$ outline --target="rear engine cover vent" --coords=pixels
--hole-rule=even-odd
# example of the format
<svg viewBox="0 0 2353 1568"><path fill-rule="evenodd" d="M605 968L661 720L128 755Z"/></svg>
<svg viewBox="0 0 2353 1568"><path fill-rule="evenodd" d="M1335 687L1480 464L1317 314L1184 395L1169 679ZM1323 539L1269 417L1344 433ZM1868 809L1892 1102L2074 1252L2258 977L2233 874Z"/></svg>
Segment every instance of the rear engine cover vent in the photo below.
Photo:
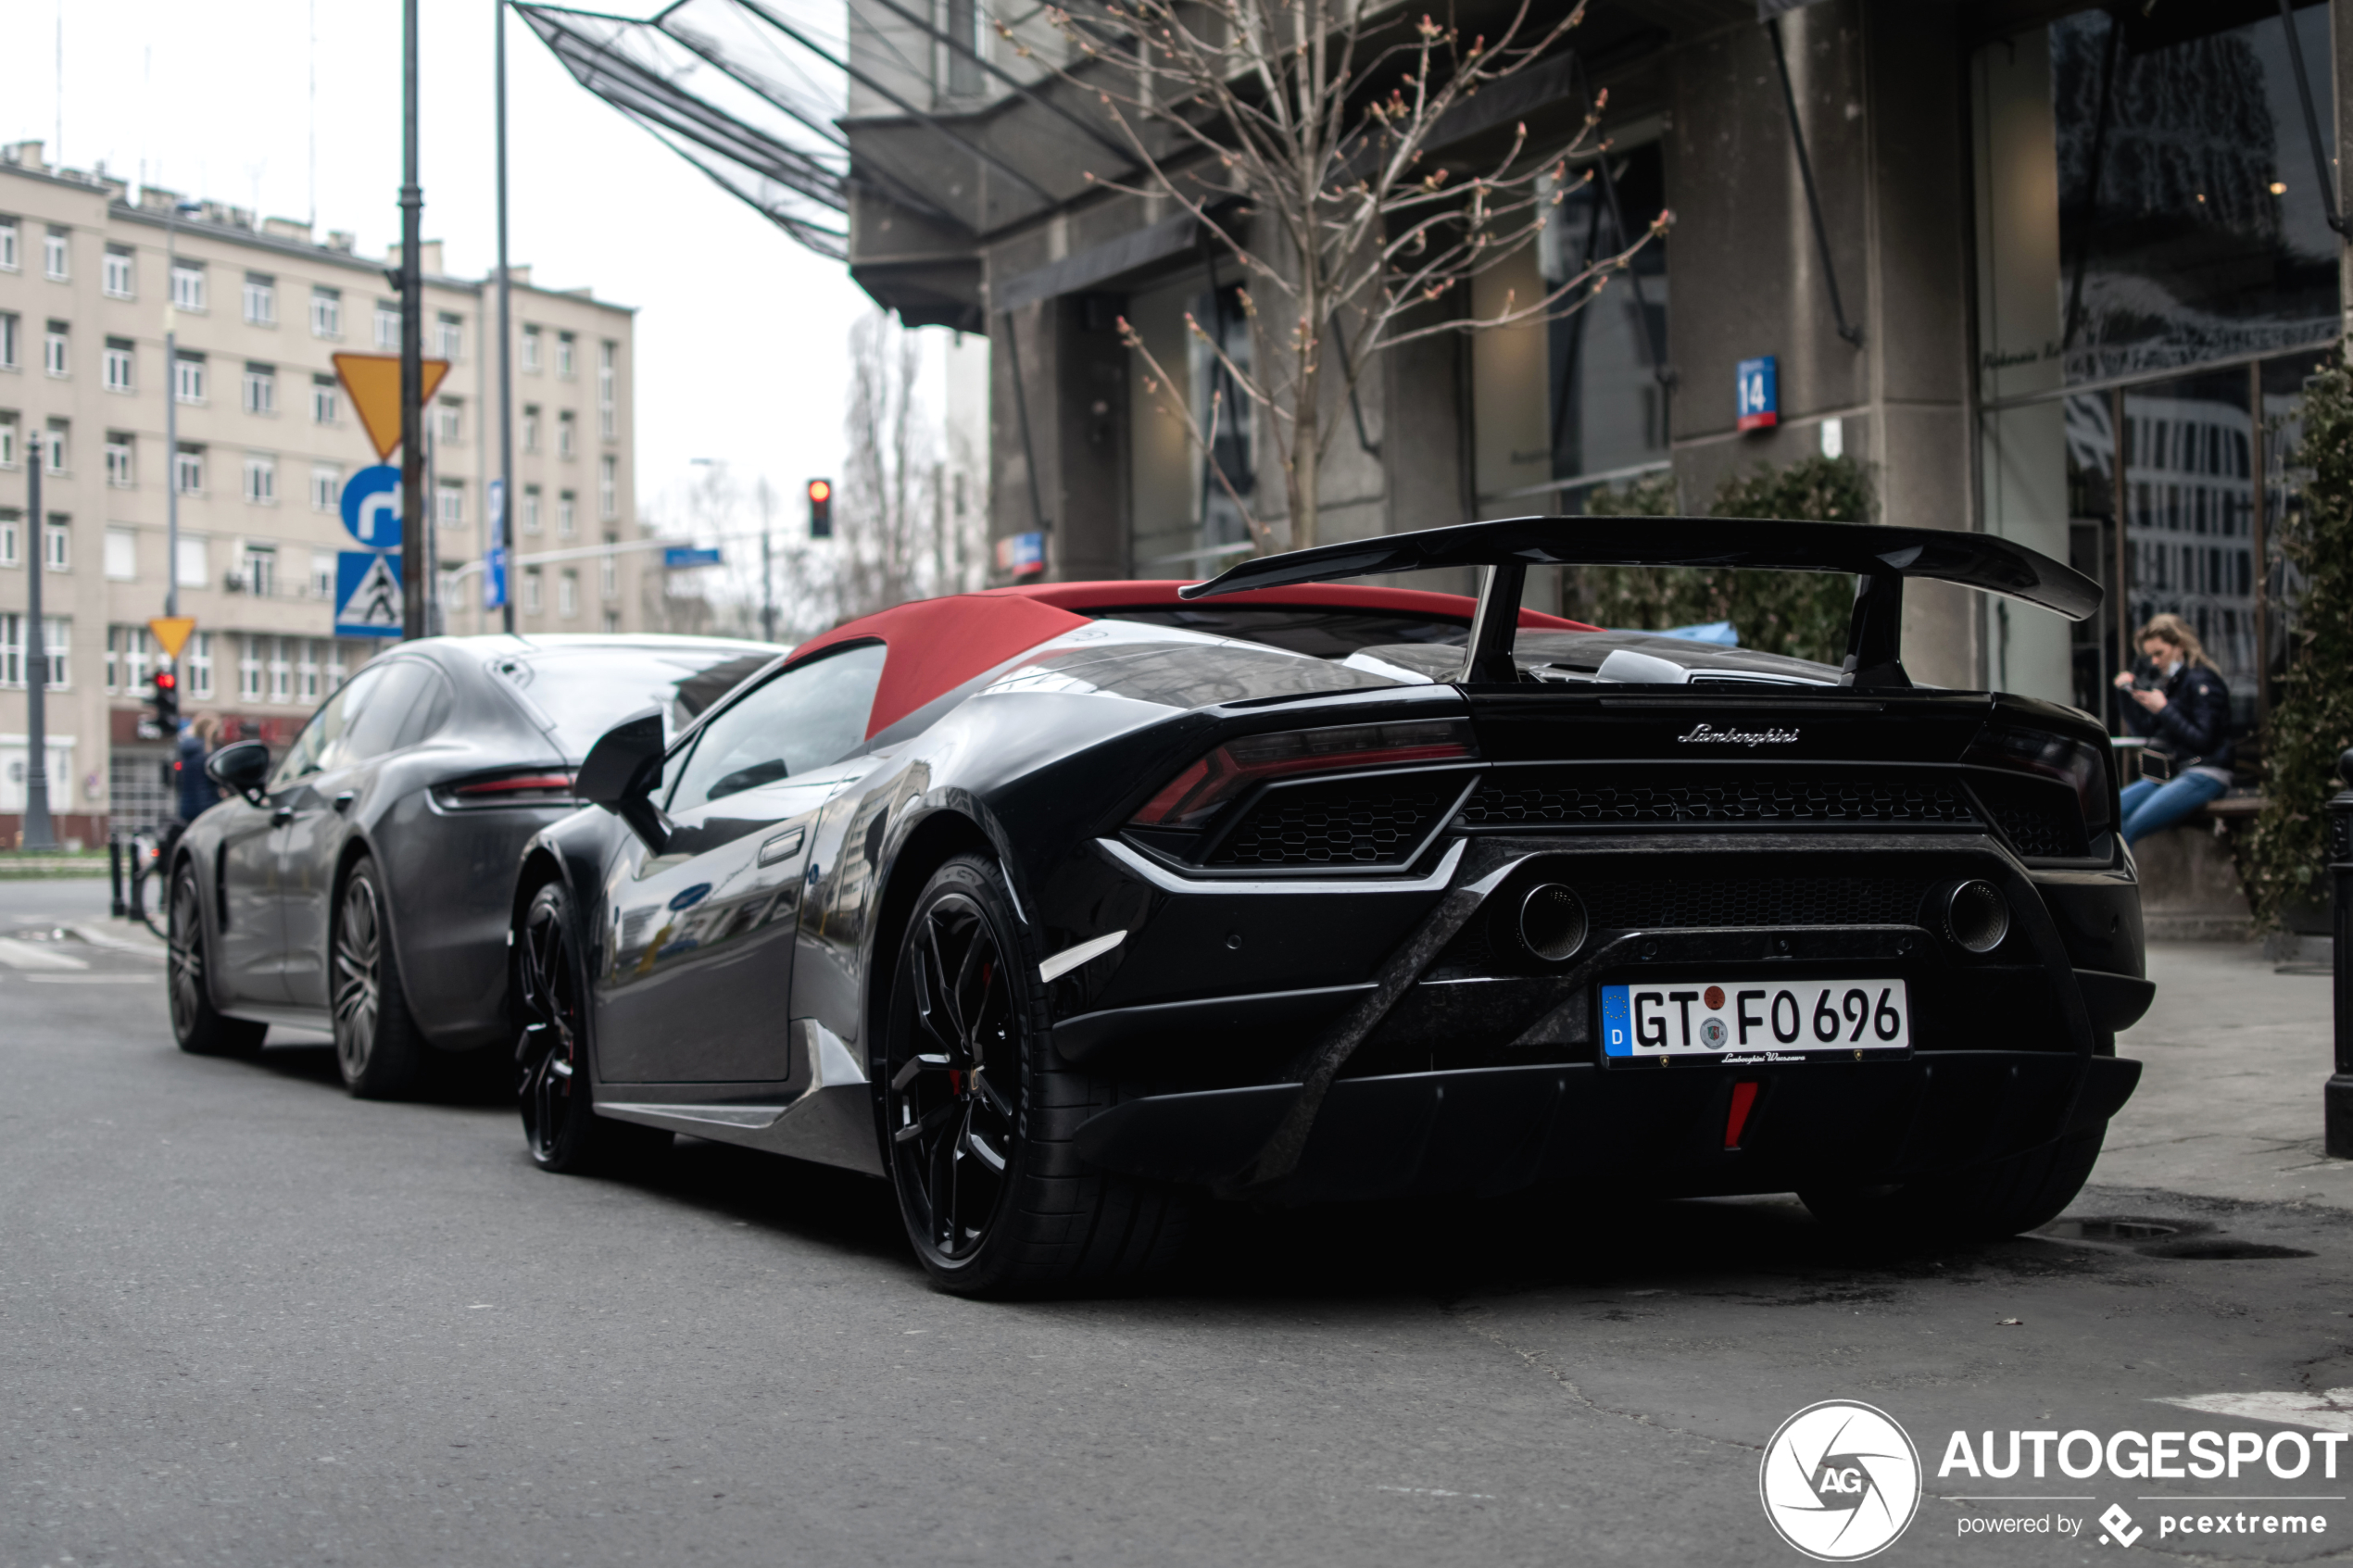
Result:
<svg viewBox="0 0 2353 1568"><path fill-rule="evenodd" d="M2070 792L2063 787L2026 780L2011 781L1980 775L1972 778L1971 785L1996 826L2021 858L2035 859L2082 857L2088 850L2082 811Z"/></svg>
<svg viewBox="0 0 2353 1568"><path fill-rule="evenodd" d="M1460 775L1341 780L1269 789L1212 851L1207 863L1214 866L1371 866L1402 864L1411 857L1463 787Z"/></svg>
<svg viewBox="0 0 2353 1568"><path fill-rule="evenodd" d="M1544 769L1501 771L1485 780L1464 809L1463 821L1472 826L1691 823L1773 827L1843 824L1974 824L1978 820L1963 790L1945 784L1899 781L1818 781L1742 778L1698 779L1590 769Z"/></svg>
<svg viewBox="0 0 2353 1568"><path fill-rule="evenodd" d="M1603 929L1670 929L1702 927L1759 927L1917 923L1928 884L1909 878L1831 877L1687 882L1603 883L1579 885L1595 927Z"/></svg>

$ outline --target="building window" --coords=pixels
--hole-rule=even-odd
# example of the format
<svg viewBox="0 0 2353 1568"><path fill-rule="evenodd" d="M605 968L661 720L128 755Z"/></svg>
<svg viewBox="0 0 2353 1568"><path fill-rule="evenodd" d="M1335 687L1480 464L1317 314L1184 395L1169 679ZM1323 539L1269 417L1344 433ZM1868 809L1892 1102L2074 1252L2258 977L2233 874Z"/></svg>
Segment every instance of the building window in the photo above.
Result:
<svg viewBox="0 0 2353 1568"><path fill-rule="evenodd" d="M19 339L20 335L20 317L13 312L0 312L0 368L18 369L20 363Z"/></svg>
<svg viewBox="0 0 2353 1568"><path fill-rule="evenodd" d="M341 335L341 295L338 289L314 285L311 295L310 322L313 335L324 339L339 339Z"/></svg>
<svg viewBox="0 0 2353 1568"><path fill-rule="evenodd" d="M572 538L576 536L576 508L574 492L567 490L560 492L557 507L557 531L559 538Z"/></svg>
<svg viewBox="0 0 2353 1568"><path fill-rule="evenodd" d="M269 326L275 325L277 320L275 300L276 288L274 277L267 274L249 272L245 277L243 290L243 308L245 320L249 323Z"/></svg>
<svg viewBox="0 0 2353 1568"><path fill-rule="evenodd" d="M341 477L339 468L315 464L310 472L309 495L311 509L320 512L335 512L339 507Z"/></svg>
<svg viewBox="0 0 2353 1568"><path fill-rule="evenodd" d="M186 495L202 495L204 491L205 448L197 445L182 444L174 458L174 485L179 493Z"/></svg>
<svg viewBox="0 0 2353 1568"><path fill-rule="evenodd" d="M437 400L434 438L444 445L459 444L462 439L462 400L447 397Z"/></svg>
<svg viewBox="0 0 2353 1568"><path fill-rule="evenodd" d="M333 375L314 374L311 383L311 416L315 424L334 425L340 421L340 388Z"/></svg>
<svg viewBox="0 0 2353 1568"><path fill-rule="evenodd" d="M376 304L373 316L375 346L380 349L397 351L400 346L401 311L397 303L379 300Z"/></svg>
<svg viewBox="0 0 2353 1568"><path fill-rule="evenodd" d="M540 446L541 410L538 405L524 405L521 423L522 443L524 453L529 454L538 453Z"/></svg>
<svg viewBox="0 0 2353 1568"><path fill-rule="evenodd" d="M569 379L575 375L575 356L576 343L574 334L567 332L559 332L557 342L556 370L559 376Z"/></svg>
<svg viewBox="0 0 2353 1568"><path fill-rule="evenodd" d="M602 613L600 621L601 631L607 633L615 633L622 630L620 613L612 610L607 610Z"/></svg>
<svg viewBox="0 0 2353 1568"><path fill-rule="evenodd" d="M292 654L298 640L282 637L271 638L268 667L269 684L269 700L275 704L290 704L294 699L294 664Z"/></svg>
<svg viewBox="0 0 2353 1568"><path fill-rule="evenodd" d="M44 547L44 569L48 571L64 572L71 569L71 524L69 519L59 514L51 513L43 531Z"/></svg>
<svg viewBox="0 0 2353 1568"><path fill-rule="evenodd" d="M0 686L21 688L27 684L26 616L10 612L0 616ZM45 689L62 689L69 685L70 620L65 617L44 617L43 647L49 660Z"/></svg>
<svg viewBox="0 0 2353 1568"><path fill-rule="evenodd" d="M135 437L129 432L108 432L106 440L106 466L107 483L110 487L128 489L135 486Z"/></svg>
<svg viewBox="0 0 2353 1568"><path fill-rule="evenodd" d="M0 270L14 271L20 270L19 235L19 220L12 218L0 218Z"/></svg>
<svg viewBox="0 0 2353 1568"><path fill-rule="evenodd" d="M617 557L612 551L619 543L619 535L608 532L603 537L609 552L598 558L599 593L602 599L612 600L619 596Z"/></svg>
<svg viewBox="0 0 2353 1568"><path fill-rule="evenodd" d="M107 296L119 298L132 298L135 293L134 254L129 247L108 245L103 261L102 290Z"/></svg>
<svg viewBox="0 0 2353 1568"><path fill-rule="evenodd" d="M558 417L558 453L560 458L571 459L576 456L576 420L573 412L568 409L560 411Z"/></svg>
<svg viewBox="0 0 2353 1568"><path fill-rule="evenodd" d="M617 472L617 458L609 455L601 458L598 466L598 506L600 518L609 521L617 519L619 515Z"/></svg>
<svg viewBox="0 0 2353 1568"><path fill-rule="evenodd" d="M525 614L537 615L542 612L543 599L543 572L539 567L525 568L522 580L522 607Z"/></svg>
<svg viewBox="0 0 2353 1568"><path fill-rule="evenodd" d="M53 281L64 282L69 278L69 232L62 228L52 226L47 229L44 241L44 276Z"/></svg>
<svg viewBox="0 0 2353 1568"><path fill-rule="evenodd" d="M244 702L258 702L262 696L262 639L251 636L240 638L239 680L238 696Z"/></svg>
<svg viewBox="0 0 2353 1568"><path fill-rule="evenodd" d="M69 470L69 423L66 420L53 418L47 421L47 447L44 471L55 474L63 474Z"/></svg>
<svg viewBox="0 0 2353 1568"><path fill-rule="evenodd" d="M134 345L132 340L120 338L107 338L105 344L102 363L102 377L105 389L111 392L131 393L135 390L134 370Z"/></svg>
<svg viewBox="0 0 2353 1568"><path fill-rule="evenodd" d="M600 437L608 442L617 439L616 375L617 345L608 339L599 343L598 374L598 402Z"/></svg>
<svg viewBox="0 0 2353 1568"><path fill-rule="evenodd" d="M275 395L276 379L274 367L267 364L249 362L245 366L242 385L244 409L248 413L273 414L277 411Z"/></svg>
<svg viewBox="0 0 2353 1568"><path fill-rule="evenodd" d="M176 308L193 312L204 312L207 307L206 270L201 264L176 259L172 264L171 285L172 304Z"/></svg>
<svg viewBox="0 0 2353 1568"><path fill-rule="evenodd" d="M460 529L465 525L464 505L465 490L460 482L444 481L439 483L436 502L436 517L439 526L446 530Z"/></svg>
<svg viewBox="0 0 2353 1568"><path fill-rule="evenodd" d="M150 659L148 632L143 627L115 625L109 627L104 666L104 685L107 692L135 692L148 678Z"/></svg>
<svg viewBox="0 0 2353 1568"><path fill-rule="evenodd" d="M560 572L558 584L558 612L560 617L569 619L576 616L579 608L579 580L576 569L565 568Z"/></svg>
<svg viewBox="0 0 2353 1568"><path fill-rule="evenodd" d="M110 528L106 531L104 540L104 573L107 579L115 581L135 581L137 577L137 536L133 530Z"/></svg>
<svg viewBox="0 0 2353 1568"><path fill-rule="evenodd" d="M17 441L19 425L18 417L14 412L0 413L0 468L14 468L18 462Z"/></svg>
<svg viewBox="0 0 2353 1568"><path fill-rule="evenodd" d="M274 505L276 497L275 483L275 458L264 454L247 454L244 461L244 498L249 503L260 505Z"/></svg>
<svg viewBox="0 0 2353 1568"><path fill-rule="evenodd" d="M520 361L522 370L536 374L542 368L542 331L536 325L525 325L522 332Z"/></svg>
<svg viewBox="0 0 2353 1568"><path fill-rule="evenodd" d="M435 356L454 363L460 358L461 340L461 317L444 312L437 315L434 343Z"/></svg>
<svg viewBox="0 0 2353 1568"><path fill-rule="evenodd" d="M183 534L179 540L175 579L178 585L184 587L204 587L210 583L208 542L202 537Z"/></svg>
<svg viewBox="0 0 2353 1568"><path fill-rule="evenodd" d="M328 645L325 671L325 679L330 695L343 684L345 677L345 645L338 640ZM364 663L368 655L363 651L360 655L360 661Z"/></svg>
<svg viewBox="0 0 2353 1568"><path fill-rule="evenodd" d="M69 327L66 321L53 320L47 323L44 338L44 370L51 378L62 378L69 375Z"/></svg>
<svg viewBox="0 0 2353 1568"><path fill-rule="evenodd" d="M182 660L185 667L184 685L188 695L199 699L210 700L215 695L214 674L213 633L197 632L183 645Z"/></svg>
<svg viewBox="0 0 2353 1568"><path fill-rule="evenodd" d="M299 661L296 668L298 700L305 706L315 706L321 698L320 685L321 672L318 643L314 640L303 639L299 645Z"/></svg>
<svg viewBox="0 0 2353 1568"><path fill-rule="evenodd" d="M311 567L309 586L312 596L320 599L332 600L337 585L338 558L335 552L313 550L311 557Z"/></svg>
<svg viewBox="0 0 2353 1568"><path fill-rule="evenodd" d="M173 392L176 402L188 405L198 405L206 402L206 361L201 354L179 353L174 368Z"/></svg>
<svg viewBox="0 0 2353 1568"><path fill-rule="evenodd" d="M538 535L542 530L542 515L541 511L542 493L539 485L532 484L524 486L522 498L521 531L525 535Z"/></svg>
<svg viewBox="0 0 2353 1568"><path fill-rule="evenodd" d="M265 597L275 596L277 556L274 545L248 543L243 548L241 576L245 591L257 596Z"/></svg>
<svg viewBox="0 0 2353 1568"><path fill-rule="evenodd" d="M0 567L15 568L21 565L20 543L22 524L21 512L14 508L0 508Z"/></svg>

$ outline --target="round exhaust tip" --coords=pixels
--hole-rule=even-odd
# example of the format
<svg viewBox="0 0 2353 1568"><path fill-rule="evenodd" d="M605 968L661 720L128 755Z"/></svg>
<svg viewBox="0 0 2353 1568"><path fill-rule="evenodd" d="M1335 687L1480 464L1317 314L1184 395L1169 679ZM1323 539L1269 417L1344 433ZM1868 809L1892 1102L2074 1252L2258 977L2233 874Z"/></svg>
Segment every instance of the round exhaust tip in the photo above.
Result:
<svg viewBox="0 0 2353 1568"><path fill-rule="evenodd" d="M1944 897L1944 917L1946 936L1957 947L1975 955L1990 952L2000 945L2007 935L2011 917L2008 903L2001 890L1987 881L1973 879L1956 884Z"/></svg>
<svg viewBox="0 0 2353 1568"><path fill-rule="evenodd" d="M1584 945L1590 926L1584 905L1572 889L1560 884L1545 883L1532 887L1521 900L1518 914L1518 937L1529 952L1546 962L1558 963L1571 959Z"/></svg>

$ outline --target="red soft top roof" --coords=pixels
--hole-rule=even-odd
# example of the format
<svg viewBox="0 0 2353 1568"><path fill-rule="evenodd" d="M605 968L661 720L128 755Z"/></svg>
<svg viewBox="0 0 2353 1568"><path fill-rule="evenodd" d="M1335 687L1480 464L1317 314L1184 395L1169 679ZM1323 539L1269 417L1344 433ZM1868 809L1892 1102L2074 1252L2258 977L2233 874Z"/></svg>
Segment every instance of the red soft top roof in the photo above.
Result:
<svg viewBox="0 0 2353 1568"><path fill-rule="evenodd" d="M1196 608L1176 596L1181 580L1122 580L1031 584L911 602L844 623L797 646L792 663L847 642L881 641L890 648L870 714L869 737L1024 650L1088 623L1092 615L1123 608ZM1353 608L1469 622L1476 602L1466 596L1356 584L1304 584L1222 596L1216 606ZM1592 630L1582 623L1522 608L1518 624L1523 629Z"/></svg>

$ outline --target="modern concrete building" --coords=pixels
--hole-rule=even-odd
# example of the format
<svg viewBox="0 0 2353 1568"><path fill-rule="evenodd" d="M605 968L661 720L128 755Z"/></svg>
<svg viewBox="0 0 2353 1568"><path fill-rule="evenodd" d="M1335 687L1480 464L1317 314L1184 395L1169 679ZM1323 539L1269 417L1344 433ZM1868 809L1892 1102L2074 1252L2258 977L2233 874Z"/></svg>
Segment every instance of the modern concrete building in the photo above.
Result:
<svg viewBox="0 0 2353 1568"><path fill-rule="evenodd" d="M1547 231L1455 307L1491 313L1506 287L1530 293L1667 208L1671 232L1592 308L1553 326L1430 339L1386 357L1367 381L1322 477L1325 539L1582 506L1597 485L1669 472L1687 509L1702 509L1725 474L1822 451L1851 455L1868 469L1881 521L1997 533L2074 562L2110 585L2110 611L2084 627L1931 588L1907 602L1907 662L1924 681L2000 684L2101 709L2130 625L2169 608L2196 621L2250 717L2284 649L2276 523L2293 498L2277 418L2344 330L2344 247L2324 204L2353 56L2353 3L2301 0L2291 36L2276 3L2172 0L2113 9L2060 0L1595 0L1559 54L1463 107L1436 152L1464 166L1524 123L1532 159L1556 157L1601 89L1618 213L1588 186L1562 204ZM1086 176L1135 178L1085 94L1045 75L1065 46L1038 13L1003 39L966 0L849 0L848 259L858 281L903 317L990 335L994 528L1041 534L1050 576L1197 575L1246 545L1202 458L1148 395L1114 322L1133 320L1186 397L1206 401L1205 357L1185 344L1182 315L1228 322L1232 264L1166 199L1114 193ZM1738 429L1737 367L1769 356L1779 374L1775 421ZM1219 460L1281 503L1246 428ZM1779 13L1788 90L1761 10ZM1454 13L1467 33L1495 8L1471 3ZM1819 193L1817 220L1801 173L1800 137ZM2299 59L2316 108L2309 133L2296 75Z"/></svg>
<svg viewBox="0 0 2353 1568"><path fill-rule="evenodd" d="M354 255L351 237L204 201L183 213L177 194L46 166L39 142L0 155L0 843L14 844L25 798L27 553L44 551L44 613L51 666L46 718L51 807L59 838L102 841L107 828L170 814L160 771L169 745L138 738L140 694L157 658L145 622L164 612L168 573L198 629L181 659L182 714L209 709L273 744L290 738L322 697L384 643L333 635L336 552L353 545L338 515L344 480L377 459L332 370L335 351L397 352L400 306L381 261ZM547 632L635 629L643 620L644 552L560 555L639 540L632 456L632 311L577 292L539 289L517 268L512 295L519 627ZM497 628L479 606L488 483L497 473L495 286L444 275L438 243L425 245L425 353L454 362L431 408L434 545L444 577L442 626L452 633ZM46 446L42 522L26 519L25 465ZM166 558L167 485L179 490L179 555ZM166 449L166 396L175 399L177 450ZM176 337L176 362L165 363L167 308Z"/></svg>

